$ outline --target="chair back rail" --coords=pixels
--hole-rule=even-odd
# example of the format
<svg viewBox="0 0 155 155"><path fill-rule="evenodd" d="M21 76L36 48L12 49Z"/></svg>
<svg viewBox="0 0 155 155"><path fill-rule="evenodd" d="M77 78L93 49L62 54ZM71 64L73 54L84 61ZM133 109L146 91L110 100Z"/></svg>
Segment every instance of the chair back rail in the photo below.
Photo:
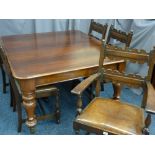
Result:
<svg viewBox="0 0 155 155"><path fill-rule="evenodd" d="M100 53L99 66L99 70L103 68L103 66L104 58L107 57L111 59L123 59L123 60L135 63L142 64L147 63L149 67L148 72L148 76L147 74L146 80L151 81L151 79L155 62L155 48L148 53L144 50L132 49L125 49L110 45L106 45L104 39L103 42L103 46L101 48Z"/></svg>
<svg viewBox="0 0 155 155"><path fill-rule="evenodd" d="M116 70L106 69L108 70L103 70L104 78L105 81L109 82L109 81L113 83L120 83L122 85L128 85L126 86L137 88L146 86L145 85L145 79L143 78L139 75L128 74L122 73ZM130 84L129 82L130 80Z"/></svg>
<svg viewBox="0 0 155 155"><path fill-rule="evenodd" d="M128 33L115 29L113 25L111 25L109 31L107 41L108 45L110 41L110 39L115 39L125 44L126 47L129 47L132 39L133 33L132 31Z"/></svg>
<svg viewBox="0 0 155 155"><path fill-rule="evenodd" d="M149 53L148 54L145 50L129 49L125 49L118 47L110 45L105 44L105 40L103 40L100 52L99 64L99 68L98 72L101 73L100 82L104 81L111 82L114 84L118 84L122 86L122 85L126 85L130 87L138 88L140 87L143 89L144 93L142 102L141 106L145 108L147 96L148 92L146 82L149 81L150 83L152 75L155 62L155 48ZM106 59L107 57L110 59L122 59L125 61L132 62L136 63L141 64L147 63L149 67L148 71L148 75L144 78L139 75L133 74L129 74L121 72L120 72L117 70L105 69L103 65L105 57ZM101 89L97 87L96 90L97 88L96 92L97 92L101 91L98 89Z"/></svg>
<svg viewBox="0 0 155 155"><path fill-rule="evenodd" d="M93 30L94 31L102 35L102 39L106 38L105 37L108 25L107 24L103 25L99 23L96 22L92 19L90 24L89 31L88 35L92 36L96 38L96 37L92 35ZM98 37L97 39L99 39Z"/></svg>

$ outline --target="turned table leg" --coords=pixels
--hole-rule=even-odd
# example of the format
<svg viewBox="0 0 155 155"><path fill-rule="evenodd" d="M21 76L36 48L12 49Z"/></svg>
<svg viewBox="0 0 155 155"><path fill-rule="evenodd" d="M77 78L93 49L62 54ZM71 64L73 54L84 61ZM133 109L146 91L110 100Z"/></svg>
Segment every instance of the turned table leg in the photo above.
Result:
<svg viewBox="0 0 155 155"><path fill-rule="evenodd" d="M23 97L23 104L25 108L27 115L26 125L31 129L29 130L33 132L34 130L34 128L37 123L36 117L35 114L36 101L35 100L35 93L33 92L27 93L29 92L23 92L22 99Z"/></svg>
<svg viewBox="0 0 155 155"><path fill-rule="evenodd" d="M23 105L26 111L27 115L26 125L29 127L31 133L34 133L35 127L37 123L37 120L35 114L36 103L35 96L35 86L33 81L27 81L23 82L24 81L20 82L21 87L22 89L22 93Z"/></svg>

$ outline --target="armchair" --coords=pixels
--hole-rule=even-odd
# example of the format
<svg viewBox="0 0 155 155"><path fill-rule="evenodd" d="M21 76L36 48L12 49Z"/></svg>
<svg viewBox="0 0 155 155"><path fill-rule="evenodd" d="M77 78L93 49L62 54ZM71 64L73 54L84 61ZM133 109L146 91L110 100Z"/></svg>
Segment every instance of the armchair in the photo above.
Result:
<svg viewBox="0 0 155 155"><path fill-rule="evenodd" d="M155 47L149 54L142 50L139 51L135 49L124 49L120 48L110 45L106 45L103 40L100 52L99 65L98 71L96 74L92 75L83 81L78 85L71 91L74 95L75 93L78 97L77 106L77 116L73 123L73 127L77 134L81 129L90 132L98 134L127 134L131 135L136 134L149 134L149 130L148 128L151 122L151 113L155 113L155 99L154 101L155 91L150 82L154 64L155 62ZM121 86L126 85L130 87L142 87L144 91L143 99L140 107L121 101L117 99L108 99L101 97L99 97L100 93L100 84L103 80L106 82L112 82L113 84L117 84ZM122 59L134 62L143 63L148 63L149 67L148 76L145 78L143 78L138 75L134 75L130 74L128 75L123 72L119 72L118 70L105 69L103 64L105 57L113 59ZM82 109L82 101L81 97L83 92L87 87L93 83L93 81L96 85L96 97L87 105L85 109ZM144 114L145 110L147 113L146 119Z"/></svg>

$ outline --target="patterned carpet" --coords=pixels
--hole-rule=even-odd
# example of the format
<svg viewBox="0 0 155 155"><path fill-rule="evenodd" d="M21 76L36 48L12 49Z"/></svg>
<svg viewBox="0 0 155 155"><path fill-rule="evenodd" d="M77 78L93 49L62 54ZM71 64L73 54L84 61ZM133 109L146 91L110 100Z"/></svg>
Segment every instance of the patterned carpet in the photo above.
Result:
<svg viewBox="0 0 155 155"><path fill-rule="evenodd" d="M38 123L35 134L40 135L48 135L46 134L53 135L73 135L74 133L72 126L72 123L75 117L76 111L76 100L77 100L76 96L72 95L70 92L72 85L72 81L63 83L57 85L60 89L61 112L61 123L57 124L53 121L42 121L38 122ZM23 126L21 134L17 132L17 113L12 111L12 109L10 106L10 99L9 86L7 89L7 93L5 94L2 93L2 82L1 73L0 76L0 134L3 135L28 135L30 134L28 129L24 123ZM141 103L142 96L139 96L133 93L130 89L127 88L123 88L123 90L121 94L121 100L124 101L138 105L140 103ZM111 84L105 84L105 91L101 92L101 96L107 97L108 98L112 97L113 92ZM50 96L49 103L43 101L47 111L49 111L53 109L52 105L53 107L54 98ZM153 116L152 119L152 123L150 127L150 134L155 134L155 116ZM84 105L87 105L88 101L88 96L87 92L85 92L83 97ZM39 114L40 113L40 109L38 107L35 113ZM24 109L23 111L24 115L23 118L25 116Z"/></svg>

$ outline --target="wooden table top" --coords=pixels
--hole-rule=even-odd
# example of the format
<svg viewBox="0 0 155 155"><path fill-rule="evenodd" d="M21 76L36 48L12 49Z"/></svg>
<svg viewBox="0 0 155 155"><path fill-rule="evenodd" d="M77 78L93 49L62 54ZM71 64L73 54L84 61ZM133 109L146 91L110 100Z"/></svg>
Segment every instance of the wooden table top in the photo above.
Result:
<svg viewBox="0 0 155 155"><path fill-rule="evenodd" d="M10 64L12 72L14 77L18 79L29 79L44 76L60 73L67 72L71 70L76 70L94 67L94 66L98 66L100 46L101 42L91 37L86 34L79 31L66 31L62 32L52 32L46 33L30 34L22 35L6 36L2 37L2 43ZM105 63L112 63L110 60Z"/></svg>

